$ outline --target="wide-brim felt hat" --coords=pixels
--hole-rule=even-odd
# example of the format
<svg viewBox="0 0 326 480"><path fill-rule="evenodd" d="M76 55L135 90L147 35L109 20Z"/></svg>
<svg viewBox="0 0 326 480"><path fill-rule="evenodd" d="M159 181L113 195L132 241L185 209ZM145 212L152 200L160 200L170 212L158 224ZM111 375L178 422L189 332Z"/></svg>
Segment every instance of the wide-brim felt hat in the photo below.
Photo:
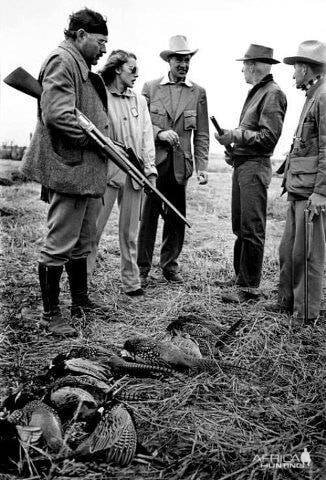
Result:
<svg viewBox="0 0 326 480"><path fill-rule="evenodd" d="M273 49L269 47L264 46L255 44L251 44L245 54L243 58L237 59L235 60L238 61L246 61L248 60L257 61L270 64L277 64L281 62L273 58Z"/></svg>
<svg viewBox="0 0 326 480"><path fill-rule="evenodd" d="M293 65L298 62L307 63L311 63L317 65L326 65L326 44L322 42L315 40L309 40L301 43L298 48L297 55L289 57L285 57L283 60L284 64Z"/></svg>
<svg viewBox="0 0 326 480"><path fill-rule="evenodd" d="M165 50L164 50L160 53L160 57L165 61L168 61L169 57L173 55L189 55L193 56L198 50L199 49L190 50L188 44L187 39L185 36L181 35L175 35L170 38L169 43L169 49Z"/></svg>

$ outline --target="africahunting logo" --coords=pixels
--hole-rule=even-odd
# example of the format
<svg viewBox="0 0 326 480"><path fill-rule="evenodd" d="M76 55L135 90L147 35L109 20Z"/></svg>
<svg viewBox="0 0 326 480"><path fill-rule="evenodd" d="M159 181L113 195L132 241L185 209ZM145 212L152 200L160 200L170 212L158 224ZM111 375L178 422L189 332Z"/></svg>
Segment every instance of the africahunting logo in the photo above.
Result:
<svg viewBox="0 0 326 480"><path fill-rule="evenodd" d="M271 454L255 455L254 462L260 462L261 468L265 470L270 469L301 469L308 468L311 463L311 458L306 446L301 454Z"/></svg>

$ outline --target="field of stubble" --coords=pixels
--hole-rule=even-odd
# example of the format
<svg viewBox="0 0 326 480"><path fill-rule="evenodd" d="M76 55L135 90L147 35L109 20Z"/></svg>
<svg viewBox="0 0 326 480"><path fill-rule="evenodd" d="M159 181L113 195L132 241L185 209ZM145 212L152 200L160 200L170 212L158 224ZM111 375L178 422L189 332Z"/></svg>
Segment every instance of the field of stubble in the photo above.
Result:
<svg viewBox="0 0 326 480"><path fill-rule="evenodd" d="M287 315L274 316L264 311L263 301L253 306L225 305L221 302L221 289L213 284L214 280L230 276L232 272L232 251L233 237L230 224L230 196L231 174L228 169L210 173L208 186L198 186L193 178L189 184L187 216L194 226L187 230L184 249L180 259L185 284L174 286L163 280L158 267L159 233L150 284L143 299L131 299L122 294L119 273L120 262L117 229L117 208L113 213L102 240L98 262L90 289L92 294L112 307L107 319L90 318L79 325L79 338L73 341L52 339L38 324L41 311L37 272L37 256L45 234L46 205L39 201L39 186L33 183L1 188L1 273L0 280L2 296L0 344L1 392L8 386L15 386L41 371L55 354L68 348L72 344L103 344L117 353L125 339L134 334L156 335L162 333L169 322L181 315L191 314L214 323L222 333L241 317L243 321L235 336L218 352L217 360L238 366L233 370L218 369L214 375L204 373L186 380L130 380L135 389L149 389L154 397L151 401L132 404L140 440L150 450L157 450L163 466L133 464L124 469L93 463L82 463L69 460L54 466L50 475L44 471L34 472L34 478L61 479L132 479L201 480L322 479L325 444L325 325L321 322L309 327L297 327ZM277 250L284 224L286 201L280 197L280 179L274 176L269 194L267 237L262 287L268 298L275 299L278 274ZM283 460L301 466L299 458L305 446L310 452L312 463L306 468L285 467ZM70 306L67 283L64 277L61 296L64 309ZM6 478L29 478L26 472ZM275 458L279 459L279 468L275 468Z"/></svg>

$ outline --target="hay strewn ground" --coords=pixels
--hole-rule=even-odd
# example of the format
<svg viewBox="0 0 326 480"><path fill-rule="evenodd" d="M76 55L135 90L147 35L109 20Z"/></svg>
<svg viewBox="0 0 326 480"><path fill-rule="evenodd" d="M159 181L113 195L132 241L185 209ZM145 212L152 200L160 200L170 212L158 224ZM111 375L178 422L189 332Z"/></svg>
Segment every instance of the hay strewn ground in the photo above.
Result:
<svg viewBox="0 0 326 480"><path fill-rule="evenodd" d="M202 374L183 383L177 379L134 381L134 388L151 391L154 397L152 401L132 405L137 422L140 438L149 449L158 449L159 457L167 463L165 468L136 465L123 469L68 461L53 472L51 478L122 479L210 480L311 479L322 478L321 467L324 458L325 362L326 357L324 323L318 322L315 326L299 328L285 315L276 317L265 313L262 304L246 308L223 305L220 300L221 289L212 285L212 280L232 275L232 249L233 237L230 225L230 172L224 173L211 173L208 187L199 187L193 179L188 188L188 216L194 226L187 233L184 251L181 260L186 283L182 286L170 286L161 277L156 254L152 280L144 299L129 299L122 292L119 277L119 252L117 234L117 214L115 210L102 242L100 256L91 289L96 296L111 305L111 314L105 321L94 319L85 325L80 325L80 341L86 343L104 342L116 352L127 337L135 333L153 335L162 332L168 323L179 315L190 313L212 320L223 331L243 315L244 322L234 339L219 353L222 361L239 365L244 369L230 372L222 369L214 376ZM18 187L2 187L0 202L11 211L11 215L1 217L2 237L1 267L2 313L0 337L0 361L3 386L16 384L39 371L55 354L70 343L55 341L38 328L37 321L40 314L40 297L37 279L37 255L44 238L46 206L38 200L39 185L28 184ZM278 271L277 248L284 223L285 199L279 199L280 178L273 178L270 194L268 230L263 285L264 290L273 300ZM312 463L309 468L262 468L258 456L286 455L286 459L300 457L304 447L311 453ZM62 297L65 306L69 305L68 288L64 283Z"/></svg>

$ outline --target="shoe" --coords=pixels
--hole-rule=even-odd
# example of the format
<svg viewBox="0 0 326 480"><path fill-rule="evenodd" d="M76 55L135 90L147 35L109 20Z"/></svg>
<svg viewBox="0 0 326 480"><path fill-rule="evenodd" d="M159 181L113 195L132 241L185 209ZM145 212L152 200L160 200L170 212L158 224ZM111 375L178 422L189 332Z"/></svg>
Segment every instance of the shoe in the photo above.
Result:
<svg viewBox="0 0 326 480"><path fill-rule="evenodd" d="M140 280L141 288L143 288L143 289L147 287L149 282L148 279L147 274L146 276L144 275L140 275Z"/></svg>
<svg viewBox="0 0 326 480"><path fill-rule="evenodd" d="M262 295L258 293L258 294L253 293L246 291L239 290L237 293L231 293L222 295L221 299L223 303L238 303L255 302L259 301L262 297Z"/></svg>
<svg viewBox="0 0 326 480"><path fill-rule="evenodd" d="M235 277L233 277L228 280L222 281L224 280L217 280L212 283L216 286L222 287L220 288L227 287L231 287L235 285L236 285L237 278Z"/></svg>
<svg viewBox="0 0 326 480"><path fill-rule="evenodd" d="M304 318L301 314L296 314L298 313L294 314L293 313L291 321L293 325L302 327L305 326L314 326L314 325L320 317L318 317L320 316L308 318L306 321Z"/></svg>
<svg viewBox="0 0 326 480"><path fill-rule="evenodd" d="M71 326L69 324L62 316L60 313L59 315L53 316L49 319L49 325L48 330L55 335L62 337L76 337L77 335L77 331Z"/></svg>
<svg viewBox="0 0 326 480"><path fill-rule="evenodd" d="M138 289L126 292L124 293L127 295L131 297L135 297L144 295L144 290L142 288L138 288Z"/></svg>
<svg viewBox="0 0 326 480"><path fill-rule="evenodd" d="M163 271L163 275L167 281L175 283L183 283L183 279L181 275L180 274L175 272Z"/></svg>
<svg viewBox="0 0 326 480"><path fill-rule="evenodd" d="M284 305L277 303L265 303L267 304L263 305L264 309L269 312L274 313L288 314L292 315L293 311L293 310L290 306Z"/></svg>

